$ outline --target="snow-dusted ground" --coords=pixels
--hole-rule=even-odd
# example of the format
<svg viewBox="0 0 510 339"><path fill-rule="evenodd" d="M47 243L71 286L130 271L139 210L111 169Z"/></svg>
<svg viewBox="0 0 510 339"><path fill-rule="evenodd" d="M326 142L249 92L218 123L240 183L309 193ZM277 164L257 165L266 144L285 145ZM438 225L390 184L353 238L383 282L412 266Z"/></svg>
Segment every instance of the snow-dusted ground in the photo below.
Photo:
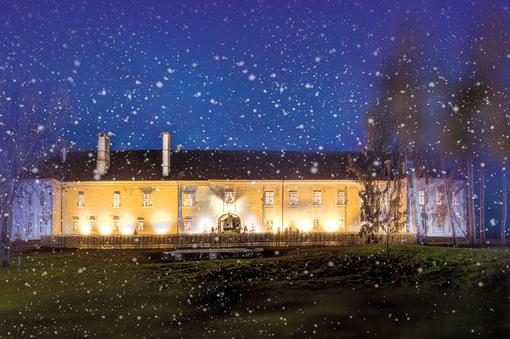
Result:
<svg viewBox="0 0 510 339"><path fill-rule="evenodd" d="M141 337L262 337L273 336L314 337L339 336L343 338L376 337L466 337L474 334L483 337L504 337L509 331L508 310L509 253L506 248L490 250L437 248L412 245L393 248L388 258L381 246L342 247L271 253L260 259L162 263L157 253L126 251L91 251L26 253L19 267L15 265L5 271L0 282L0 337L40 336Z"/></svg>

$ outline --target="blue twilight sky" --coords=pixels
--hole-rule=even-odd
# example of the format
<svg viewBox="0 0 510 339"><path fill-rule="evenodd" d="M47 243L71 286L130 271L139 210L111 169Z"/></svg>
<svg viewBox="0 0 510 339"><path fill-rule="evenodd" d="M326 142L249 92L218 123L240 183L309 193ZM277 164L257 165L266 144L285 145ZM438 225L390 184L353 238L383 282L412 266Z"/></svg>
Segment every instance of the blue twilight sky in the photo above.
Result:
<svg viewBox="0 0 510 339"><path fill-rule="evenodd" d="M504 13L510 13L506 1L385 1L306 1L302 0L216 1L209 0L181 1L122 0L58 1L39 0L35 1L0 1L0 77L5 81L34 82L47 89L68 91L77 119L68 123L68 138L76 143L76 148L90 149L95 147L97 132L106 131L112 133L113 148L160 148L160 131L169 130L173 133L173 144L182 143L186 149L260 149L341 150L358 149L363 141L363 121L365 113L376 100L382 62L398 45L398 36L404 24L413 24L421 37L419 47L427 57L429 67L434 67L434 76L455 77L465 62L466 37L473 31L481 11L491 6ZM422 79L426 85L432 79Z"/></svg>

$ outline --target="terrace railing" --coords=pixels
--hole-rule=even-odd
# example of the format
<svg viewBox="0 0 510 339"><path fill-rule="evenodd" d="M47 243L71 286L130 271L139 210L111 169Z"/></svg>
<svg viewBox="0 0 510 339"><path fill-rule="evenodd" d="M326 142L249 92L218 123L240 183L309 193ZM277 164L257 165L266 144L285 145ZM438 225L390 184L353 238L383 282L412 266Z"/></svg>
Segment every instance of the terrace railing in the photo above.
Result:
<svg viewBox="0 0 510 339"><path fill-rule="evenodd" d="M166 249L189 248L217 248L240 247L291 247L324 246L359 244L366 244L368 240L357 233L287 233L279 234L265 233L251 234L200 234L178 235L111 235L107 236L97 235L80 236L76 235L50 236L43 236L41 242L42 247L61 248L106 249ZM393 243L416 243L416 234L399 234L394 237ZM376 241L382 243L385 239L385 234L377 234Z"/></svg>

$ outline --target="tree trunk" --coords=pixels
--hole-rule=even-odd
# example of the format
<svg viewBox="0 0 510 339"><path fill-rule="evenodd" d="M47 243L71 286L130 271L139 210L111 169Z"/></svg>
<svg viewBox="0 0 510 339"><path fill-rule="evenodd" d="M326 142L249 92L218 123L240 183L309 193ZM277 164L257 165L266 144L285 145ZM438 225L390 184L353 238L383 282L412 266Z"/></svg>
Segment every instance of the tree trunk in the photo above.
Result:
<svg viewBox="0 0 510 339"><path fill-rule="evenodd" d="M453 212L451 201L452 199L452 193L450 187L449 180L450 179L446 177L446 170L443 157L441 157L441 166L443 181L443 183L445 191L446 200L448 211L448 216L452 237L452 242L454 247L457 247L456 236L456 232L452 214Z"/></svg>
<svg viewBox="0 0 510 339"><path fill-rule="evenodd" d="M484 221L485 213L484 194L485 188L484 190L485 182L485 167L482 165L480 168L480 180L479 213L479 237L480 243L484 244L485 242L485 219Z"/></svg>
<svg viewBox="0 0 510 339"><path fill-rule="evenodd" d="M416 174L414 170L414 163L406 157L405 161L406 165L407 181L407 187L410 194L408 194L409 200L409 205L411 220L413 224L414 229L417 234L417 242L421 244L427 242L425 231L420 223L419 212L417 205L418 198L417 197L417 187Z"/></svg>
<svg viewBox="0 0 510 339"><path fill-rule="evenodd" d="M469 235L469 239L472 245L476 243L475 215L474 210L474 182L473 167L473 163L471 157L467 161L467 209L466 213L467 219L467 232Z"/></svg>
<svg viewBox="0 0 510 339"><path fill-rule="evenodd" d="M0 236L1 240L1 244L0 249L2 253L1 255L2 257L2 266L6 268L9 264L10 258L10 243L8 230L11 217L4 210L2 213L2 217L0 218L1 232Z"/></svg>
<svg viewBox="0 0 510 339"><path fill-rule="evenodd" d="M502 202L502 218L501 222L500 239L502 244L506 244L506 227L508 208L507 185L507 177L506 168L504 168L502 173L503 181L502 193L503 197Z"/></svg>

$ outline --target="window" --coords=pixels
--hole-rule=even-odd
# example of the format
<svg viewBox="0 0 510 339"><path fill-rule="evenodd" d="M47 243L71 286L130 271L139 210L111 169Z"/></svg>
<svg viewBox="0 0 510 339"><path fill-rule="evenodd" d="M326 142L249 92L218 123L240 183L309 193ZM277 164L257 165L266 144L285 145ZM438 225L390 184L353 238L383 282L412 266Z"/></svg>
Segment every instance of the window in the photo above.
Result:
<svg viewBox="0 0 510 339"><path fill-rule="evenodd" d="M318 190L314 190L316 191L313 191L312 200L312 205L316 206L321 205L322 205L322 191Z"/></svg>
<svg viewBox="0 0 510 339"><path fill-rule="evenodd" d="M79 230L79 217L75 217L77 216L73 217L73 230L74 232L78 232Z"/></svg>
<svg viewBox="0 0 510 339"><path fill-rule="evenodd" d="M435 201L436 205L437 205L441 204L443 199L442 198L442 193L438 191L436 192Z"/></svg>
<svg viewBox="0 0 510 339"><path fill-rule="evenodd" d="M150 193L143 193L143 207L151 207L152 205L152 194Z"/></svg>
<svg viewBox="0 0 510 339"><path fill-rule="evenodd" d="M454 206L458 206L459 204L458 194L454 193L452 193L452 205Z"/></svg>
<svg viewBox="0 0 510 339"><path fill-rule="evenodd" d="M346 191L342 190L338 190L337 193L337 205L346 205Z"/></svg>
<svg viewBox="0 0 510 339"><path fill-rule="evenodd" d="M29 237L32 232L32 230L33 224L32 226L32 221L28 221L27 224L25 235Z"/></svg>
<svg viewBox="0 0 510 339"><path fill-rule="evenodd" d="M189 207L194 205L194 195L193 193L185 192L183 198L183 206Z"/></svg>
<svg viewBox="0 0 510 339"><path fill-rule="evenodd" d="M296 191L289 191L288 196L288 203L289 207L297 207L298 205L298 192Z"/></svg>
<svg viewBox="0 0 510 339"><path fill-rule="evenodd" d="M113 208L120 208L120 192L117 191L113 193Z"/></svg>
<svg viewBox="0 0 510 339"><path fill-rule="evenodd" d="M234 204L235 200L235 192L231 191L225 191L224 199L224 203L227 204Z"/></svg>
<svg viewBox="0 0 510 339"><path fill-rule="evenodd" d="M118 216L114 216L113 219L113 228L114 232L119 232L119 230L120 218Z"/></svg>
<svg viewBox="0 0 510 339"><path fill-rule="evenodd" d="M139 231L143 231L144 229L144 218L142 217L138 217L137 219L136 226L136 230Z"/></svg>
<svg viewBox="0 0 510 339"><path fill-rule="evenodd" d="M340 219L338 220L339 228L340 230L344 229L344 219Z"/></svg>
<svg viewBox="0 0 510 339"><path fill-rule="evenodd" d="M97 223L96 222L96 218L93 216L91 216L90 219L90 231L93 232L95 231Z"/></svg>
<svg viewBox="0 0 510 339"><path fill-rule="evenodd" d="M267 206L273 206L274 204L274 191L266 191L264 195L264 205Z"/></svg>
<svg viewBox="0 0 510 339"><path fill-rule="evenodd" d="M28 205L31 206L32 204L32 194L29 193L27 198L28 202Z"/></svg>
<svg viewBox="0 0 510 339"><path fill-rule="evenodd" d="M418 203L420 206L424 206L425 204L425 192L422 190L421 189L418 193Z"/></svg>
<svg viewBox="0 0 510 339"><path fill-rule="evenodd" d="M184 228L184 232L189 233L193 232L192 231L192 218L188 217L184 219L183 224Z"/></svg>
<svg viewBox="0 0 510 339"><path fill-rule="evenodd" d="M78 198L77 205L80 209L81 208L85 207L85 193L83 191L79 191L78 194Z"/></svg>
<svg viewBox="0 0 510 339"><path fill-rule="evenodd" d="M273 232L273 227L274 225L273 220L266 220L265 222L266 232L271 233Z"/></svg>
<svg viewBox="0 0 510 339"><path fill-rule="evenodd" d="M436 232L439 233L445 233L445 229L444 224L440 221L436 224ZM444 218L440 215L439 214L436 220L442 220Z"/></svg>
<svg viewBox="0 0 510 339"><path fill-rule="evenodd" d="M39 194L39 198L41 206L44 206L45 204L45 196L44 191L40 191Z"/></svg>

